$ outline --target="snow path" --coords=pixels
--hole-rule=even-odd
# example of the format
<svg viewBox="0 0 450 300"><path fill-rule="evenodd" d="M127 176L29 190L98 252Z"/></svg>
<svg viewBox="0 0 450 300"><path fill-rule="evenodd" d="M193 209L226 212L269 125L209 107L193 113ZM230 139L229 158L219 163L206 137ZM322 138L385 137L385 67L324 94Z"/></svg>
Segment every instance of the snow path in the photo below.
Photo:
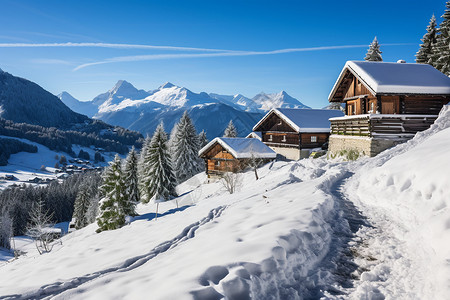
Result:
<svg viewBox="0 0 450 300"><path fill-rule="evenodd" d="M174 248L185 241L195 237L195 232L202 226L212 221L221 216L222 212L226 209L226 206L220 206L210 211L207 217L186 227L182 232L172 240L164 242L157 246L148 253L143 255L128 259L119 266L106 269L96 272L64 281L45 285L34 291L24 294L1 296L0 299L50 299L65 292L65 291L80 287L82 285L109 274L119 272L126 272L136 269L155 257L169 250Z"/></svg>
<svg viewBox="0 0 450 300"><path fill-rule="evenodd" d="M347 294L346 289L353 287L354 281L356 277L355 273L359 272L360 266L354 262L356 253L353 248L354 240L358 238L357 233L363 228L372 228L366 217L361 212L346 196L343 191L346 183L353 173L349 171L345 171L342 176L331 185L327 191L333 196L335 201L334 209L336 213L333 220L329 220L333 227L333 236L329 253L313 272L314 276L320 279L317 285L311 288L309 294L305 299L318 299L325 296L328 298L341 298Z"/></svg>
<svg viewBox="0 0 450 300"><path fill-rule="evenodd" d="M331 245L322 258L315 242L317 238L312 236L307 240L311 245L295 245L296 249L284 252L287 247L275 247L272 251L273 257L266 259L260 264L241 262L223 266L214 266L208 269L200 278L200 283L207 287L190 292L195 300L203 300L222 299L223 295L227 299L318 299L325 296L329 298L346 295L348 291L345 289L353 287L354 273L360 268L355 262L353 246L355 239L359 239L357 234L361 228L371 228L366 219L355 206L343 193L343 187L347 181L353 174L344 167L342 172L329 180L324 181L317 188L333 197L334 205L333 210L327 221L332 227L331 241L327 242ZM304 260L308 248L312 248L318 256L316 261L312 260L312 264ZM301 181L290 173L290 181L278 184L281 186ZM294 239L297 231L283 237L287 241ZM235 277L225 282L220 281L231 273L235 273Z"/></svg>

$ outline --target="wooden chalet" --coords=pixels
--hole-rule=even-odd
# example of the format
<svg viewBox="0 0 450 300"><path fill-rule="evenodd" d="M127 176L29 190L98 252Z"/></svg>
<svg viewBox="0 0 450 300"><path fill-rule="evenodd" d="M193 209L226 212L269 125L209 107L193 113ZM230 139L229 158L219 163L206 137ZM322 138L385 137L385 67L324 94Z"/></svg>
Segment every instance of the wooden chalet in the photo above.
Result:
<svg viewBox="0 0 450 300"><path fill-rule="evenodd" d="M219 176L227 172L237 172L244 169L247 165L250 159L261 159L263 163L276 159L276 153L259 140L255 138L231 138L219 137L214 139L199 151L199 156L204 159L206 167L207 178Z"/></svg>
<svg viewBox="0 0 450 300"><path fill-rule="evenodd" d="M345 104L346 117L330 119L331 123L330 152L335 153L345 150L354 149L369 156L373 156L394 145L410 138L419 131L425 130L433 123L442 107L450 101L450 79L446 76L428 64L411 64L401 61L397 63L348 61L341 72L329 96L329 102L335 102Z"/></svg>
<svg viewBox="0 0 450 300"><path fill-rule="evenodd" d="M277 108L271 110L254 126L253 131L261 133L262 142L279 154L285 157L286 159L297 160L304 157L308 157L312 149L322 147L328 140L330 133L330 118L345 116L340 110L317 109L299 109Z"/></svg>

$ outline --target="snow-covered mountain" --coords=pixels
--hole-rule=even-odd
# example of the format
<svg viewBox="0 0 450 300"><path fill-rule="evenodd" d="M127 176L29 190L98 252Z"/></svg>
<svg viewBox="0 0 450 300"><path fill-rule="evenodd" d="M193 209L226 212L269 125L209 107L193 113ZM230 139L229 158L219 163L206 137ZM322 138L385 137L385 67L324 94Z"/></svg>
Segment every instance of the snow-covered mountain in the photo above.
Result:
<svg viewBox="0 0 450 300"><path fill-rule="evenodd" d="M74 112L56 97L35 83L23 78L17 77L7 72L0 72L0 117L9 120L19 123L25 123L47 127L52 126L59 128L78 123L82 123L88 120L87 117Z"/></svg>
<svg viewBox="0 0 450 300"><path fill-rule="evenodd" d="M111 105L116 105L127 99L142 99L148 96L150 94L143 90L139 90L132 85L128 82L124 80L119 80L114 87L107 92L99 95L92 100L93 104L99 107L99 111L103 107L107 107Z"/></svg>
<svg viewBox="0 0 450 300"><path fill-rule="evenodd" d="M267 110L274 107L303 108L309 108L283 91L277 94L260 94L251 99L240 94L232 96L212 93L208 94L204 92L196 93L186 88L175 85L168 81L155 90L146 91L137 89L131 84L121 79L111 90L96 97L91 101L82 103L65 93L60 94L61 101L76 111L106 122L142 132L151 134L159 122L163 121L167 131L170 131L185 110L189 111L198 131L205 129L209 138L221 136L229 120L233 120L238 129L239 135L246 135Z"/></svg>
<svg viewBox="0 0 450 300"><path fill-rule="evenodd" d="M66 93L65 91L56 96L62 101L62 102L72 110L89 117L93 117L97 112L98 111L98 107L93 104L93 102L89 101L80 101L67 92Z"/></svg>
<svg viewBox="0 0 450 300"><path fill-rule="evenodd" d="M222 102L232 106L241 110L252 112L260 112L260 107L252 100L240 94L232 95L221 95L213 93L208 94L213 98L214 98Z"/></svg>
<svg viewBox="0 0 450 300"><path fill-rule="evenodd" d="M258 105L259 109L267 111L273 108L310 108L289 95L284 91L274 94L268 94L261 92L251 99Z"/></svg>

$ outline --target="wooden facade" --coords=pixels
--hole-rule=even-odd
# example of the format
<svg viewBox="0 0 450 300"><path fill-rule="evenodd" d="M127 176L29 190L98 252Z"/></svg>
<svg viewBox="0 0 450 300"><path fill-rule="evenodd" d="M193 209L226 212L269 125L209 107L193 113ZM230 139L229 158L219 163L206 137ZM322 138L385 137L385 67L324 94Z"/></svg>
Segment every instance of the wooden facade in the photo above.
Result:
<svg viewBox="0 0 450 300"><path fill-rule="evenodd" d="M235 172L239 171L242 167L242 161L234 158L232 154L226 150L223 146L218 143L216 143L213 147L208 150L203 156L205 160L206 166L206 173L209 175L218 175L222 174L226 172Z"/></svg>
<svg viewBox="0 0 450 300"><path fill-rule="evenodd" d="M274 147L281 147L301 149L310 149L320 147L328 141L329 134L329 130L323 130L326 132L310 133L298 132L279 116L275 113L273 113L267 117L257 130L262 133L262 140L266 145Z"/></svg>
<svg viewBox="0 0 450 300"><path fill-rule="evenodd" d="M201 150L200 157L204 159L205 163L205 167L208 178L221 176L223 174L229 172L238 172L246 168L250 162L254 164L256 158L258 164L264 164L276 158L276 154L270 148L266 146L260 141L255 141L262 146L267 149L267 151L263 149L261 154L261 148L257 145L255 146L257 150L253 154L252 152L246 153L238 153L234 155L232 153L236 153L236 149L230 148L232 150L227 150L228 145L217 140L219 139L223 140L225 138L217 138L209 143L205 148ZM232 140L248 140L241 138L228 138L228 144ZM239 158L236 158L235 155L239 155Z"/></svg>
<svg viewBox="0 0 450 300"><path fill-rule="evenodd" d="M329 101L344 103L346 116L331 119L331 133L329 149L331 155L335 155L347 150L352 149L364 154L373 156L388 148L412 138L417 132L428 129L434 122L443 106L450 102L450 79L429 65L362 62L347 62L329 96Z"/></svg>
<svg viewBox="0 0 450 300"><path fill-rule="evenodd" d="M437 115L443 106L450 102L450 95L433 95L403 94L399 93L393 94L377 94L373 91L348 70L346 70L344 76L329 102L338 102L345 103L346 107L345 111L348 116L354 115L371 114L410 114Z"/></svg>
<svg viewBox="0 0 450 300"><path fill-rule="evenodd" d="M377 94L349 70L345 70L343 77L329 101L345 103L345 111L347 116L361 116L361 118L351 118L347 120L339 118L335 120L331 120L331 134L347 135L366 136L372 137L380 134L386 137L390 133L392 137L401 136L412 135L419 131L425 130L433 123L443 106L450 102L450 95L442 95L394 94Z"/></svg>

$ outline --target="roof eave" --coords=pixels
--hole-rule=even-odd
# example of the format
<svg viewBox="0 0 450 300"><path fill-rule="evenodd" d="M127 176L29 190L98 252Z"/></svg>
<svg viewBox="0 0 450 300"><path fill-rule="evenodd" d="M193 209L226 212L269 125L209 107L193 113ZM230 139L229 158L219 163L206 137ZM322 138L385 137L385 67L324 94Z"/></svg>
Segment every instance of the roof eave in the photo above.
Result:
<svg viewBox="0 0 450 300"><path fill-rule="evenodd" d="M286 116L276 108L272 108L258 123L254 126L252 130L255 131L257 131L255 129L263 123L271 114L271 113L275 113L276 115L282 119L297 133L301 132L300 131L300 128L294 123Z"/></svg>
<svg viewBox="0 0 450 300"><path fill-rule="evenodd" d="M342 99L341 101L337 100L333 100L333 98L340 84L341 84L345 74L345 71L348 70L371 92L373 96L377 96L377 93L374 88L373 88L359 76L357 72L351 67L351 62L353 61L347 61L343 69L342 69L337 81L335 83L328 97L328 101L331 102L337 102L342 103Z"/></svg>

